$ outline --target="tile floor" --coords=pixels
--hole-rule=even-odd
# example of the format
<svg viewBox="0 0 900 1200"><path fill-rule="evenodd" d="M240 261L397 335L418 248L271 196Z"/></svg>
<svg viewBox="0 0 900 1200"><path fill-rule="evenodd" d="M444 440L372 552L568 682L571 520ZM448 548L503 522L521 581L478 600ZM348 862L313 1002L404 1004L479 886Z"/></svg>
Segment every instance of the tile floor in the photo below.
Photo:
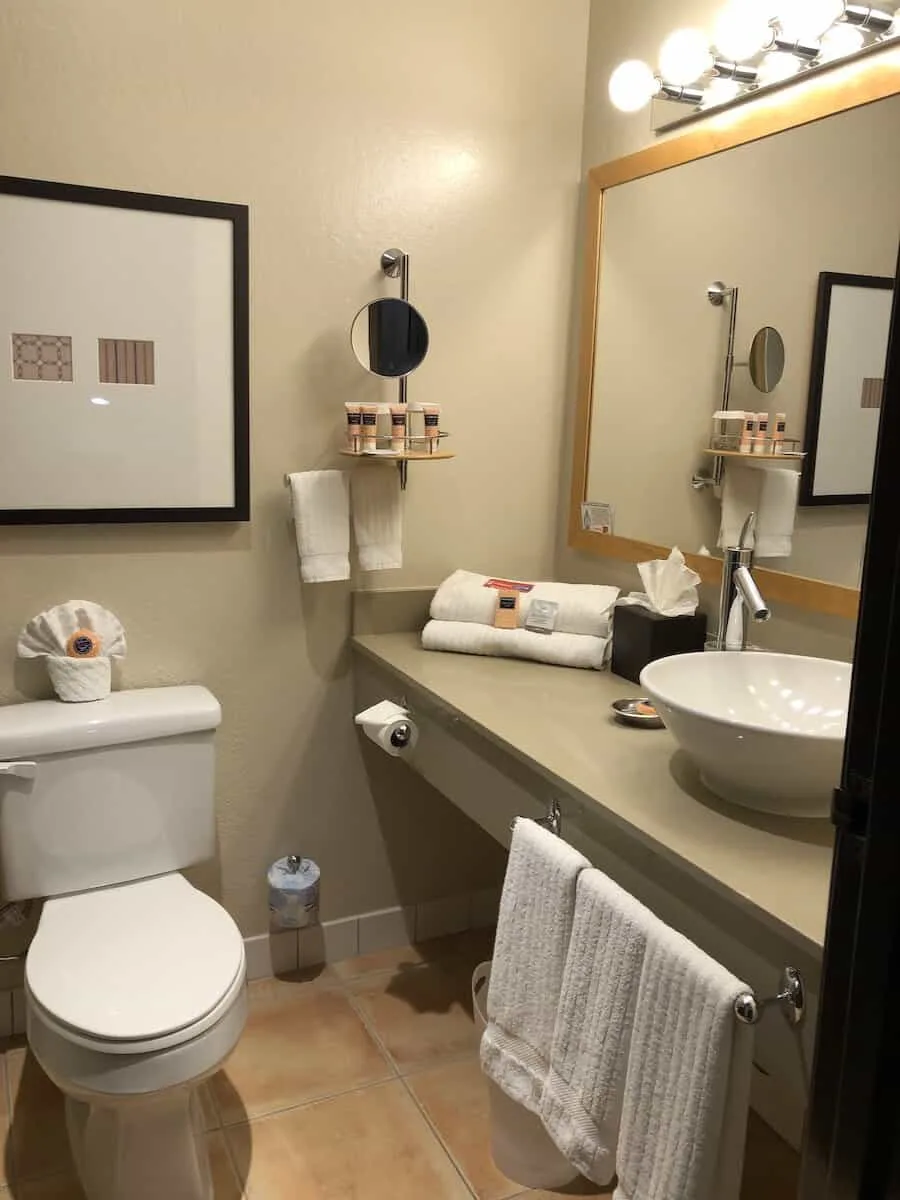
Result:
<svg viewBox="0 0 900 1200"><path fill-rule="evenodd" d="M251 983L251 1010L244 1037L224 1070L202 1090L217 1200L526 1200L551 1200L551 1192L524 1192L495 1169L488 1149L486 1092L477 1064L477 1040L470 1009L470 980L474 964L489 956L489 938L480 934L465 934L398 951L388 951L341 963L310 976ZM21 1044L0 1055L0 1135L6 1143L0 1166L0 1200L80 1200L82 1193L72 1178L60 1095ZM795 1195L796 1155L756 1119L751 1124L742 1200L788 1200ZM588 1184L556 1195L611 1196Z"/></svg>

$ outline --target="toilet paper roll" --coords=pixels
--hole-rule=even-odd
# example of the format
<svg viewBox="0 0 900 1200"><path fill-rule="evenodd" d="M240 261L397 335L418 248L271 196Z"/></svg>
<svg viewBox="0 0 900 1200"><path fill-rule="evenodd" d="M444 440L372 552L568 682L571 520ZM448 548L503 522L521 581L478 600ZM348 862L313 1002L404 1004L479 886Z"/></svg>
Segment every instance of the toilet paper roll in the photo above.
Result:
<svg viewBox="0 0 900 1200"><path fill-rule="evenodd" d="M419 730L406 709L387 699L355 715L355 723L361 727L368 738L392 756L404 756L414 749L419 737Z"/></svg>

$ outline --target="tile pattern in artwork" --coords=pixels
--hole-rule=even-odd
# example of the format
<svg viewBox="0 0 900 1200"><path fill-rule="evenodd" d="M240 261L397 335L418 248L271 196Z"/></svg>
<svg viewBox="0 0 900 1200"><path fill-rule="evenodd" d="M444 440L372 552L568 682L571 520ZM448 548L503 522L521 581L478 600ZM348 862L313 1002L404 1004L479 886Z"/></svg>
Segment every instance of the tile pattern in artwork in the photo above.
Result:
<svg viewBox="0 0 900 1200"><path fill-rule="evenodd" d="M119 339L100 338L98 342L99 351L99 381L105 383L152 385L155 381L154 341L149 340Z"/></svg>
<svg viewBox="0 0 900 1200"><path fill-rule="evenodd" d="M14 379L26 381L72 382L73 378L72 353L72 340L71 336L24 333L13 333L11 337L12 345L12 370Z"/></svg>
<svg viewBox="0 0 900 1200"><path fill-rule="evenodd" d="M864 409L880 409L882 405L882 401L884 382L884 378L864 378L862 382L861 399L861 407Z"/></svg>

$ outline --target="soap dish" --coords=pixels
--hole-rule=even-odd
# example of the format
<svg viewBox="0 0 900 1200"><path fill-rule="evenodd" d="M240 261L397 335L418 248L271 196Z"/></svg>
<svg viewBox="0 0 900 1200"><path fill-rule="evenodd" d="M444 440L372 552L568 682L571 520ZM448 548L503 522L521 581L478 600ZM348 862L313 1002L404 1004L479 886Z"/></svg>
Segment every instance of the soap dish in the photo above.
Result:
<svg viewBox="0 0 900 1200"><path fill-rule="evenodd" d="M617 720L621 723L648 728L663 728L664 724L651 701L645 697L639 697L614 701L611 706ZM641 710L647 708L652 709L649 713Z"/></svg>

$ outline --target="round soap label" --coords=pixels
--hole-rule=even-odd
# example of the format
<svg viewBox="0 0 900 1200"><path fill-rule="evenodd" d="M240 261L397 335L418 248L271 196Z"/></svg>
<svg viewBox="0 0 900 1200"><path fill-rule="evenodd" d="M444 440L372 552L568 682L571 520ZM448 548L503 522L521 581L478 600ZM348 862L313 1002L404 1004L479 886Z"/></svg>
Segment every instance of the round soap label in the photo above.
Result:
<svg viewBox="0 0 900 1200"><path fill-rule="evenodd" d="M92 639L85 635L80 635L73 639L72 645L72 649L75 654L81 656L90 655L94 649L94 645Z"/></svg>

